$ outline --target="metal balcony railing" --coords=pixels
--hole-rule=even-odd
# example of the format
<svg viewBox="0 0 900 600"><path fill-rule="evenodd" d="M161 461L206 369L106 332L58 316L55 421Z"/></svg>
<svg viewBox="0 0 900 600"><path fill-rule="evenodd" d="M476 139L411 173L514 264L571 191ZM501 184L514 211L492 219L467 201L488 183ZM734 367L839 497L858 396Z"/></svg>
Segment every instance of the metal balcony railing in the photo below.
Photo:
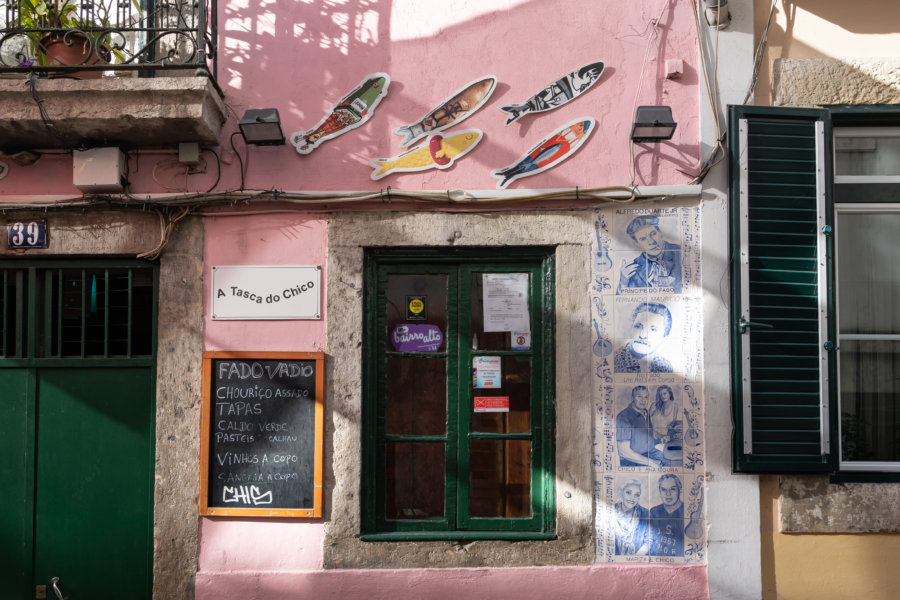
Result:
<svg viewBox="0 0 900 600"><path fill-rule="evenodd" d="M217 11L216 0L0 0L0 42L0 74L33 72L47 76L99 77L105 72L138 71L142 76L160 75L175 71L202 71L216 78L216 33Z"/></svg>

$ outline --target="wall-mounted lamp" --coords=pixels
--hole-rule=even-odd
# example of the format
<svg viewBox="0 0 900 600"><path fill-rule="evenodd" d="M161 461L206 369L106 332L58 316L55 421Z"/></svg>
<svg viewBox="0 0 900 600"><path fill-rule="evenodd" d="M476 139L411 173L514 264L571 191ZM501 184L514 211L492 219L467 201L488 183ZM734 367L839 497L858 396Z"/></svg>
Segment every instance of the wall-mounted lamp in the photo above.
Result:
<svg viewBox="0 0 900 600"><path fill-rule="evenodd" d="M722 29L728 26L731 22L731 16L728 7L728 0L704 0L705 8L705 17L709 26L716 29Z"/></svg>
<svg viewBox="0 0 900 600"><path fill-rule="evenodd" d="M281 127L279 114L277 109L248 109L238 123L241 133L246 143L256 145L285 145L285 138Z"/></svg>
<svg viewBox="0 0 900 600"><path fill-rule="evenodd" d="M671 139L677 126L673 119L671 107L667 106L638 106L631 134L632 141L640 143L655 142Z"/></svg>

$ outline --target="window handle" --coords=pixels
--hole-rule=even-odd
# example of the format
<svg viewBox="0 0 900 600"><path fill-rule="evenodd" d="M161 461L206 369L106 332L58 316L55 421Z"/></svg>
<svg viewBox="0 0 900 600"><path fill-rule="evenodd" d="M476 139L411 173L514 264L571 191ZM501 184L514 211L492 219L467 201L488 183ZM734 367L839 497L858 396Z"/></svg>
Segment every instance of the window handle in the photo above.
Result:
<svg viewBox="0 0 900 600"><path fill-rule="evenodd" d="M770 324L764 323L747 321L742 315L739 319L738 326L741 334L745 334L748 327L755 327L767 329L774 329L774 326Z"/></svg>

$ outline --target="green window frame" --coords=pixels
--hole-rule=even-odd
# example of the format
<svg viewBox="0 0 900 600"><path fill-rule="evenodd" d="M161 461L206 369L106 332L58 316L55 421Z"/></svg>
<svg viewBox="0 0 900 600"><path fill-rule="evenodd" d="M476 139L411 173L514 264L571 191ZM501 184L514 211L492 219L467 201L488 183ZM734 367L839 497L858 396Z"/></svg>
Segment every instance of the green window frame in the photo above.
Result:
<svg viewBox="0 0 900 600"><path fill-rule="evenodd" d="M852 464L841 467L841 416L838 369L840 355L836 300L836 249L837 197L833 161L834 128L900 125L900 106L834 107L827 109L733 106L730 110L730 248L731 268L732 390L734 422L733 467L737 473L832 473L835 480L856 481L900 480L900 473L854 473Z"/></svg>
<svg viewBox="0 0 900 600"><path fill-rule="evenodd" d="M551 539L555 537L554 454L554 249L545 247L511 248L369 249L365 254L362 423L362 539L366 541L433 539ZM525 349L510 346L511 334L492 333L493 340L508 340L497 346L473 325L481 311L479 282L484 274L526 274L531 337ZM389 340L388 299L404 298L400 283L388 290L389 282L404 282L421 287L424 280L445 282L446 300L429 287L424 298L431 327L442 329L443 341L435 351L398 350ZM481 393L473 383L473 362L483 357L500 358L503 386L516 386L511 404L523 396L522 403L499 418L507 425L496 431L475 424L482 417L473 411L474 397ZM396 497L419 494L406 488L426 488L439 498L420 502L438 507L419 515L410 508L402 509ZM505 482L485 491L479 474L485 453L489 462L504 461ZM400 405L410 418L431 423L422 427L398 430L393 424ZM497 513L485 512L483 498L493 495L503 507ZM398 477L401 448L409 457L408 478ZM393 301L394 325L413 315ZM518 413L527 414L527 425L510 427ZM415 401L396 399L409 396L407 387L421 390ZM522 473L527 473L527 484L521 484Z"/></svg>

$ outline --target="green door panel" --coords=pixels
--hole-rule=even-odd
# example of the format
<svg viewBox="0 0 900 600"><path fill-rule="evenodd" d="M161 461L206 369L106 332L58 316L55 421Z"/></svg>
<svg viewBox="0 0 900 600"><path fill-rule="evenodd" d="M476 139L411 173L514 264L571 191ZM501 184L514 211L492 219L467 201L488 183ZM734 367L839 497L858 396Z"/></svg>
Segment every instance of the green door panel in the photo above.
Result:
<svg viewBox="0 0 900 600"><path fill-rule="evenodd" d="M68 600L149 599L151 591L152 537L153 433L154 429L153 372L149 367L86 367L42 369L38 373L37 436L37 466L34 514L35 547L34 552L34 584L50 586L52 577L58 577L61 590Z"/></svg>
<svg viewBox="0 0 900 600"><path fill-rule="evenodd" d="M29 583L31 579L33 476L33 440L31 436L33 417L28 411L34 392L33 369L0 369L0 415L2 415L3 427L0 431L0 479L3 483L3 492L0 496L0 582L0 595L10 594L9 598L24 598L32 596Z"/></svg>

